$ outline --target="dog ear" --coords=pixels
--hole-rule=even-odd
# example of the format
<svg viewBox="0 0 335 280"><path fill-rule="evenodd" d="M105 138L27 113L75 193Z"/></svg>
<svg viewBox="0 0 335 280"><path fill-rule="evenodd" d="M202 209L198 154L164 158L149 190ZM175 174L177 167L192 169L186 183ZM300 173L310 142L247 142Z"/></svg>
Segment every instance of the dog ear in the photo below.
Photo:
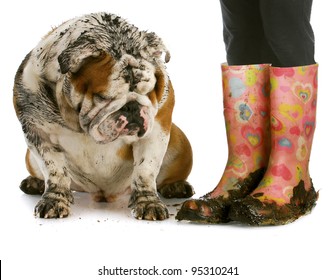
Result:
<svg viewBox="0 0 335 280"><path fill-rule="evenodd" d="M148 44L146 48L144 49L146 53L140 53L145 57L150 58L151 56L156 58L160 58L163 52L165 52L165 62L167 63L169 62L171 57L170 53L164 44L161 38L154 33L155 32L145 33L145 37Z"/></svg>
<svg viewBox="0 0 335 280"><path fill-rule="evenodd" d="M88 41L84 42L78 38L76 41L68 45L68 47L58 56L58 60L60 67L61 73L64 74L68 73L69 71L73 73L77 72L84 63L86 58L93 57L98 57L103 52L97 48L95 44Z"/></svg>

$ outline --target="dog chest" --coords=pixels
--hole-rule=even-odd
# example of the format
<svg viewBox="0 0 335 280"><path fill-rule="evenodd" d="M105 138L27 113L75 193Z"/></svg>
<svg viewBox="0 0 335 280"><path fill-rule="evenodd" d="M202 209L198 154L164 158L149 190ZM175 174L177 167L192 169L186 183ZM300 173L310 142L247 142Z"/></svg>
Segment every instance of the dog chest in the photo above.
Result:
<svg viewBox="0 0 335 280"><path fill-rule="evenodd" d="M121 192L130 185L130 181L133 168L132 151L130 146L126 144L121 140L117 140L107 144L98 144L94 142L92 138L84 134L66 131L60 134L53 134L50 138L52 142L60 147L64 156L64 165L67 169L74 183L89 192L93 192L101 190L112 193L117 193Z"/></svg>

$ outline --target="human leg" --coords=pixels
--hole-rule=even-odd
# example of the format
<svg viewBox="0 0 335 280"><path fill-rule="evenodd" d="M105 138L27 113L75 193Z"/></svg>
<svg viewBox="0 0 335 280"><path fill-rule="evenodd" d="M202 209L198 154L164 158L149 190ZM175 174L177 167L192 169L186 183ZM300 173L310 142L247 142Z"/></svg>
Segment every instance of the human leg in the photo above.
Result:
<svg viewBox="0 0 335 280"><path fill-rule="evenodd" d="M263 35L262 25L259 8L258 0L220 0L223 24L223 36L225 44L227 56L227 61L229 65L244 65L261 63L261 51L264 34Z"/></svg>
<svg viewBox="0 0 335 280"><path fill-rule="evenodd" d="M269 62L274 66L279 67L289 67L315 64L314 57L314 33L310 21L312 5L312 0L279 0L259 0L259 6L265 38L275 58Z"/></svg>
<svg viewBox="0 0 335 280"><path fill-rule="evenodd" d="M272 145L268 168L259 186L248 196L238 201L234 202L230 209L229 217L233 220L255 225L276 225L288 223L311 211L316 202L318 196L311 181L308 168L316 117L317 79L317 66L314 60L314 36L310 21L312 0L283 0L279 1L273 0L260 0L260 7L265 36L272 51L276 55L277 61L273 61L273 65L278 67L270 67L271 92L270 96L271 130Z"/></svg>

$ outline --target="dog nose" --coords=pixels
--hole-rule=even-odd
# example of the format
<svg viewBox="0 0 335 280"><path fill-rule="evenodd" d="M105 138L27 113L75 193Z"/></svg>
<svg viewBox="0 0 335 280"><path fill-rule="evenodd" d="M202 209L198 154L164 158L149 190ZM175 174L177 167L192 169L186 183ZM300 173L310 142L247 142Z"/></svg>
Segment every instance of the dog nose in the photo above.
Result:
<svg viewBox="0 0 335 280"><path fill-rule="evenodd" d="M121 111L129 113L139 113L140 110L139 103L135 101L130 101L121 108Z"/></svg>

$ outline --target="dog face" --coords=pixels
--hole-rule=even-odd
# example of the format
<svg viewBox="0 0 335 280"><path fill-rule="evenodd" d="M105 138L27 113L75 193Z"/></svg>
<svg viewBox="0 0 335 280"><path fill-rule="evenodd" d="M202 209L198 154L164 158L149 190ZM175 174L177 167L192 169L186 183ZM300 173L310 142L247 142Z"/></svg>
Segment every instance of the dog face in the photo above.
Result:
<svg viewBox="0 0 335 280"><path fill-rule="evenodd" d="M157 80L162 78L153 64L143 59L137 59L129 55L123 55L118 62L105 52L98 55L99 56L86 58L81 67L75 73L69 73L68 77L70 81L70 90L67 91L66 100L77 113L81 129L90 134L97 143L106 143L114 140L121 136L128 136L127 138L134 141L144 136L151 131L158 108L157 99L157 90L162 95L165 88L156 86Z"/></svg>
<svg viewBox="0 0 335 280"><path fill-rule="evenodd" d="M75 51L70 52L66 49L60 55L58 59L62 72L67 75L65 81L66 86L62 88L61 94L66 97L58 99L68 102L64 107L69 106L77 111L80 128L91 135L97 143L106 143L114 140L121 136L126 137L128 141L135 141L139 138L144 137L151 131L158 108L158 103L164 95L164 91L167 91L167 86L165 80L167 80L156 61L149 61L141 56L136 58L129 54L124 54L118 59L103 51L84 51L85 55L82 55L83 50L79 48ZM64 59L69 53L77 58L71 68L65 65L71 58ZM155 50L153 58L160 56L163 52ZM69 110L65 110L67 115Z"/></svg>

